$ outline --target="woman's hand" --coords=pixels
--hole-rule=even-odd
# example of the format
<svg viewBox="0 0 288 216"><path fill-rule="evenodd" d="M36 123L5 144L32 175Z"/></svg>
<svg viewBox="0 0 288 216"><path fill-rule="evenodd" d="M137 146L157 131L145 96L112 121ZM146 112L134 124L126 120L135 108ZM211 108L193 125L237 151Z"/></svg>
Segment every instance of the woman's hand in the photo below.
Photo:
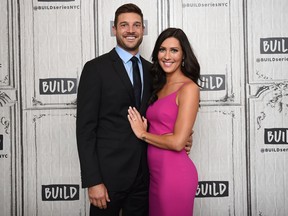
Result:
<svg viewBox="0 0 288 216"><path fill-rule="evenodd" d="M185 150L188 155L189 155L192 147L193 139L193 135L194 131L193 129L189 137L185 146Z"/></svg>
<svg viewBox="0 0 288 216"><path fill-rule="evenodd" d="M129 107L128 112L128 119L130 123L132 129L135 135L140 139L142 139L142 134L147 131L147 119L143 117L142 118L140 114L135 107Z"/></svg>

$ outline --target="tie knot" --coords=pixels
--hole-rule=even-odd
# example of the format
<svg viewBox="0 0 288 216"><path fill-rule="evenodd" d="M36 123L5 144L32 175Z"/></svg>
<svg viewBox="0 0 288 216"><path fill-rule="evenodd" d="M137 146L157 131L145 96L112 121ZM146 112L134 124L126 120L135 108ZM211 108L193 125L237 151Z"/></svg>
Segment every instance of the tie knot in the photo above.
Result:
<svg viewBox="0 0 288 216"><path fill-rule="evenodd" d="M133 64L138 63L138 61L137 57L133 56L130 60L131 60Z"/></svg>

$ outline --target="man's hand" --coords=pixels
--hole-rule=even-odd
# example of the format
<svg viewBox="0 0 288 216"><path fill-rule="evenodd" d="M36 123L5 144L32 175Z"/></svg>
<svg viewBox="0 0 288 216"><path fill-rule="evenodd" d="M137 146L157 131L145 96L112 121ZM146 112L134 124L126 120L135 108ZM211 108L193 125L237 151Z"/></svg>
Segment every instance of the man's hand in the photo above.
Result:
<svg viewBox="0 0 288 216"><path fill-rule="evenodd" d="M104 184L99 184L88 188L88 194L91 205L92 204L97 207L101 209L106 209L107 207L107 202L111 202L110 201L108 194L107 189Z"/></svg>
<svg viewBox="0 0 288 216"><path fill-rule="evenodd" d="M190 154L190 151L192 146L193 138L193 134L194 132L193 129L187 141L187 144L185 146L185 150L187 154Z"/></svg>

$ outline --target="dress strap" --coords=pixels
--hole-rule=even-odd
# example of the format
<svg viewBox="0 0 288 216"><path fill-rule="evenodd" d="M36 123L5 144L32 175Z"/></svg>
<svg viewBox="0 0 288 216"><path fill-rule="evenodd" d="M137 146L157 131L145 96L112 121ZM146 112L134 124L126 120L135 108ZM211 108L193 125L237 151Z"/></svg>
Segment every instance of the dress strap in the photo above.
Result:
<svg viewBox="0 0 288 216"><path fill-rule="evenodd" d="M182 87L186 85L186 84L190 82L187 82L189 81L185 82L178 88L179 89L175 91L177 92L182 89Z"/></svg>

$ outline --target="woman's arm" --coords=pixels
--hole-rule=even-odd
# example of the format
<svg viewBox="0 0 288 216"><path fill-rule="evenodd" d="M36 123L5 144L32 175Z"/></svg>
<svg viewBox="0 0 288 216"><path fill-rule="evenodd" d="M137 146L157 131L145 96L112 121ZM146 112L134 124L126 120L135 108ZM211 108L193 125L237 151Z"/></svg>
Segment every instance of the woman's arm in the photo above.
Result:
<svg viewBox="0 0 288 216"><path fill-rule="evenodd" d="M170 134L162 135L157 135L147 132L147 120L143 117L141 117L138 111L134 108L129 108L128 113L128 118L132 128L134 132L137 137L144 140L148 143L160 148L173 150L180 151L184 148L187 143L187 139L190 135L195 121L198 110L199 104L199 96L200 98L199 87L194 83L189 83L184 86L180 90L176 99L176 104L177 102L179 108L177 117L174 129L174 133Z"/></svg>

